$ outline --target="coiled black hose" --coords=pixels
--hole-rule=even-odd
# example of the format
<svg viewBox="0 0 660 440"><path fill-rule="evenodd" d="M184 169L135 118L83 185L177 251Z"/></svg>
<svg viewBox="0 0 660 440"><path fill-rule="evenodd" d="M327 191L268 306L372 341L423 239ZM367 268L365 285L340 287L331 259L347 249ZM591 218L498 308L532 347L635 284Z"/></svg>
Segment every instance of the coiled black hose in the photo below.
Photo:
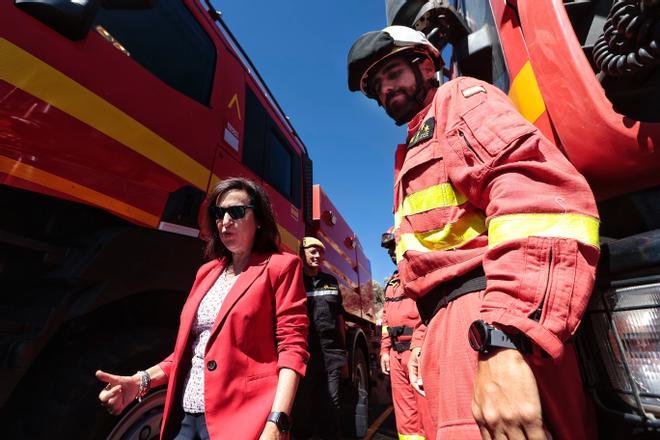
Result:
<svg viewBox="0 0 660 440"><path fill-rule="evenodd" d="M611 76L621 76L633 74L656 65L660 64L660 0L615 0L611 8L604 26L604 32L597 40L593 48L593 56L596 66L605 74Z"/></svg>

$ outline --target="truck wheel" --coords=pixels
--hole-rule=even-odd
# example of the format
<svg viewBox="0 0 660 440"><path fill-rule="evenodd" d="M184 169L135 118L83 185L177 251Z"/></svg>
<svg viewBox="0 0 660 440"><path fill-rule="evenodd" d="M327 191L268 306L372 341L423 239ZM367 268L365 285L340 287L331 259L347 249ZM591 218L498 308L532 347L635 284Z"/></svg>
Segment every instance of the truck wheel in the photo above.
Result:
<svg viewBox="0 0 660 440"><path fill-rule="evenodd" d="M121 418L112 431L105 440L137 440L158 439L161 425L166 395L166 389L161 389L147 395L142 401L129 408L123 413Z"/></svg>
<svg viewBox="0 0 660 440"><path fill-rule="evenodd" d="M365 436L368 430L368 403L369 381L367 361L363 349L357 348L353 357L351 381L351 388L347 394L349 398L344 400L349 402L344 412L343 421L343 433L348 436L361 438Z"/></svg>
<svg viewBox="0 0 660 440"><path fill-rule="evenodd" d="M50 438L131 439L149 440L158 438L165 396L165 390L158 390L151 393L140 403L136 402L127 408L120 418L108 414L98 402L98 395L103 385L93 375L98 368L119 374L131 374L155 364L171 353L174 345L175 331L170 329L141 327L83 337L46 350L14 392L5 412L5 426L9 435L5 438L38 439Z"/></svg>

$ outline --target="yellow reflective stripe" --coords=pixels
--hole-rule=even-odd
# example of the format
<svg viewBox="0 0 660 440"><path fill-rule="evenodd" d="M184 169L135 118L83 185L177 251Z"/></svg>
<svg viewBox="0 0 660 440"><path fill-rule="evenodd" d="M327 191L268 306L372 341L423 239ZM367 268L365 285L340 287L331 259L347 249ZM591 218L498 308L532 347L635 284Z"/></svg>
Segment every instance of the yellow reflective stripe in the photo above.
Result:
<svg viewBox="0 0 660 440"><path fill-rule="evenodd" d="M509 97L512 101L520 113L529 121L533 123L546 111L544 101L531 65L528 60L516 76L511 85L509 93Z"/></svg>
<svg viewBox="0 0 660 440"><path fill-rule="evenodd" d="M398 440L425 440L425 437L421 435L417 434L404 434L398 433Z"/></svg>
<svg viewBox="0 0 660 440"><path fill-rule="evenodd" d="M0 37L0 79L28 93L92 127L185 180L192 183L199 188L206 188L211 172L206 167L132 117L61 72L5 39Z"/></svg>
<svg viewBox="0 0 660 440"><path fill-rule="evenodd" d="M388 326L382 326L382 335L388 335Z"/></svg>
<svg viewBox="0 0 660 440"><path fill-rule="evenodd" d="M401 261L405 252L410 251L424 252L439 251L457 248L465 244L480 235L486 231L485 217L480 211L475 211L466 215L454 223L447 224L443 228L429 232L419 233L407 233L401 234L396 247L396 254L397 262Z"/></svg>
<svg viewBox="0 0 660 440"><path fill-rule="evenodd" d="M0 156L0 173L19 178L68 195L77 199L102 208L121 216L155 228L159 222L159 217L134 206L73 181L61 177L25 163Z"/></svg>
<svg viewBox="0 0 660 440"><path fill-rule="evenodd" d="M299 247L300 241L290 232L285 228L278 223L277 226L280 236L282 244L286 246L293 254L298 254Z"/></svg>
<svg viewBox="0 0 660 440"><path fill-rule="evenodd" d="M492 248L504 242L516 239L526 238L531 236L544 237L552 237L574 239L591 246L599 248L599 222L596 218L579 214L531 214L514 214L495 217L490 220L488 226L489 248Z"/></svg>
<svg viewBox="0 0 660 440"><path fill-rule="evenodd" d="M429 187L406 196L403 202L395 214L395 229L399 226L401 221L404 216L416 214L434 209L443 207L458 206L466 202L467 198L462 194L456 191L451 184L447 182Z"/></svg>

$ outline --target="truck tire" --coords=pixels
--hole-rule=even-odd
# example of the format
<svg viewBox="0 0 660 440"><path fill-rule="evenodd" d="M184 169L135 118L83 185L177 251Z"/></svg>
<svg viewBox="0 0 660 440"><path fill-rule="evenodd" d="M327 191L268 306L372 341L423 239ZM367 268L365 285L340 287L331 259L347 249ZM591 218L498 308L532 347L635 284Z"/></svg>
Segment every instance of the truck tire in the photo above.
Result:
<svg viewBox="0 0 660 440"><path fill-rule="evenodd" d="M88 335L47 350L15 390L5 412L4 424L8 433L7 438L36 439L52 438L127 439L158 439L165 394L164 390L155 390L140 403L136 402L128 407L120 417L109 415L98 402L98 395L103 385L93 375L99 369L119 374L131 374L155 364L172 352L176 332L172 329L143 327L136 327L115 332Z"/></svg>
<svg viewBox="0 0 660 440"><path fill-rule="evenodd" d="M369 379L367 359L362 348L357 348L352 359L350 388L347 393L347 399L343 399L347 404L344 409L342 420L343 427L342 431L345 436L361 438L367 434L368 428L368 409Z"/></svg>
<svg viewBox="0 0 660 440"><path fill-rule="evenodd" d="M159 437L166 395L166 389L160 389L150 393L142 399L142 402L136 403L123 412L120 420L114 427L112 431L106 438L106 440L145 440L150 439L157 440Z"/></svg>

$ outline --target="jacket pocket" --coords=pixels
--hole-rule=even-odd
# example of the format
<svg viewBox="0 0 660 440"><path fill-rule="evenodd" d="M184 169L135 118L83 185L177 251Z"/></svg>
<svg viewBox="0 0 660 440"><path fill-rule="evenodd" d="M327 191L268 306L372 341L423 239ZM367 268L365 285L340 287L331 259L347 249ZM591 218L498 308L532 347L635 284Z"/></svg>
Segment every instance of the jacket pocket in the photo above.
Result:
<svg viewBox="0 0 660 440"><path fill-rule="evenodd" d="M544 306L548 297L551 286L554 257L552 245L550 245L545 252L546 258L545 271L541 275L542 284L540 289L541 295L535 302L532 312L529 315L530 319L540 322L544 311Z"/></svg>
<svg viewBox="0 0 660 440"><path fill-rule="evenodd" d="M508 146L521 137L536 130L536 127L527 121L514 109L512 105L496 99L488 99L464 113L461 117L464 124L459 129L459 134L466 144L466 148L482 163L488 164Z"/></svg>
<svg viewBox="0 0 660 440"><path fill-rule="evenodd" d="M573 295L575 288L577 264L577 241L559 238L551 240L552 258L548 276L547 292L540 317L540 324L563 340L569 337L578 323L570 323L568 318L578 310L583 310L587 304L576 304Z"/></svg>
<svg viewBox="0 0 660 440"><path fill-rule="evenodd" d="M582 306L577 304L572 304L576 270L576 260L577 245L574 241L565 239L538 237L529 237L526 252L526 262L521 287L521 296L530 300L526 313L529 318L536 321L548 330L563 339L568 337L570 332L568 320L573 308ZM534 294L525 294L526 291Z"/></svg>
<svg viewBox="0 0 660 440"><path fill-rule="evenodd" d="M442 148L437 140L433 139L426 143L408 151L404 162L395 182L395 185L403 185L403 188L409 187L412 180L413 186L415 180L419 181L419 177L422 173L426 176L432 174L435 181L446 181L446 175L443 160Z"/></svg>
<svg viewBox="0 0 660 440"><path fill-rule="evenodd" d="M273 372L266 372L250 375L246 378L246 392L250 395L254 395L262 393L267 393L269 389L275 390L278 380L278 375L277 371Z"/></svg>

